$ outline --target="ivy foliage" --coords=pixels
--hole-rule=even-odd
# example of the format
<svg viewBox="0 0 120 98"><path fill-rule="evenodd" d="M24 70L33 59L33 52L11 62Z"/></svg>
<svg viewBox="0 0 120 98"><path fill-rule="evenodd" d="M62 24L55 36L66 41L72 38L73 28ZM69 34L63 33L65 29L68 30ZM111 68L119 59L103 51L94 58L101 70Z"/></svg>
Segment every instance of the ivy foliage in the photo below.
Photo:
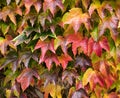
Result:
<svg viewBox="0 0 120 98"><path fill-rule="evenodd" d="M120 98L120 0L1 0L0 3L0 97L3 98L67 98Z"/></svg>

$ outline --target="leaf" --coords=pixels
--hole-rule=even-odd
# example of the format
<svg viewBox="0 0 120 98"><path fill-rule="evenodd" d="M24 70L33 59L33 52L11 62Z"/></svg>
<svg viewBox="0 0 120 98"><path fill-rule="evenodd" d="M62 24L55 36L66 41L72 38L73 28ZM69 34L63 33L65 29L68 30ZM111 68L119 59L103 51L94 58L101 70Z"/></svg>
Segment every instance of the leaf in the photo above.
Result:
<svg viewBox="0 0 120 98"><path fill-rule="evenodd" d="M5 55L7 51L7 46L9 46L16 50L16 46L15 48L13 41L12 43L12 36L11 35L7 35L6 34L5 39L2 37L0 37L0 50L3 55Z"/></svg>
<svg viewBox="0 0 120 98"><path fill-rule="evenodd" d="M44 13L48 8L54 17L54 15L57 10L56 9L57 5L62 11L64 7L62 3L62 0L44 0L43 7Z"/></svg>
<svg viewBox="0 0 120 98"><path fill-rule="evenodd" d="M0 69L1 70L5 67L9 65L9 67L12 63L12 69L13 73L16 71L18 64L19 66L18 57L15 51L12 51L8 53L5 58L5 61L1 64Z"/></svg>
<svg viewBox="0 0 120 98"><path fill-rule="evenodd" d="M104 97L102 98L119 98L120 96L120 95L114 92L109 93L111 94L104 94Z"/></svg>
<svg viewBox="0 0 120 98"><path fill-rule="evenodd" d="M88 51L88 38L86 37L82 40L81 40L80 44L81 48L86 55Z"/></svg>
<svg viewBox="0 0 120 98"><path fill-rule="evenodd" d="M71 87L69 90L68 97L66 98L71 98L72 95L75 90L75 87Z"/></svg>
<svg viewBox="0 0 120 98"><path fill-rule="evenodd" d="M8 6L10 4L11 0L6 0Z"/></svg>
<svg viewBox="0 0 120 98"><path fill-rule="evenodd" d="M108 40L104 35L99 42L100 46L107 51L110 51L110 47L108 41Z"/></svg>
<svg viewBox="0 0 120 98"><path fill-rule="evenodd" d="M108 88L113 84L115 77L114 78L111 72L110 73L110 68L107 63L106 61L101 61L99 67L99 69L101 73L105 79L104 80L106 84L107 88ZM97 65L98 65L98 64L97 63Z"/></svg>
<svg viewBox="0 0 120 98"><path fill-rule="evenodd" d="M53 51L51 52L55 53L54 45L54 41L52 40L49 42L47 42L39 40L36 45L34 49L35 50L40 48L41 50L41 56L40 57L39 64L44 61L44 57L47 51L48 50Z"/></svg>
<svg viewBox="0 0 120 98"><path fill-rule="evenodd" d="M82 4L84 5L85 9L87 9L89 5L91 0L82 0Z"/></svg>
<svg viewBox="0 0 120 98"><path fill-rule="evenodd" d="M96 54L96 55L100 57L102 53L102 48L98 42L95 42L93 46L93 50Z"/></svg>
<svg viewBox="0 0 120 98"><path fill-rule="evenodd" d="M10 6L5 6L0 12L0 21L1 19L5 21L6 21L7 16L9 16L10 20L16 25L16 16L15 18L16 14L17 14L21 15L22 13L21 9L19 9L21 8L15 5L13 6L8 5Z"/></svg>
<svg viewBox="0 0 120 98"><path fill-rule="evenodd" d="M37 72L36 71L29 68L27 68L23 70L21 74L17 77L17 82L21 84L21 87L24 92L28 87L29 85L33 85L34 84L34 80L33 76L37 78L37 79L41 79L40 78Z"/></svg>
<svg viewBox="0 0 120 98"><path fill-rule="evenodd" d="M100 73L97 72L90 68L88 69L87 70L84 74L83 77L82 82L84 87L86 85L89 83L91 90L94 90L97 84L98 84L102 87L105 87L105 83L103 78Z"/></svg>
<svg viewBox="0 0 120 98"><path fill-rule="evenodd" d="M6 98L10 98L11 94L11 90L6 90Z"/></svg>
<svg viewBox="0 0 120 98"><path fill-rule="evenodd" d="M20 97L21 98L28 98L27 95L28 94L22 93Z"/></svg>
<svg viewBox="0 0 120 98"><path fill-rule="evenodd" d="M67 54L67 42L65 38L61 36L57 36L55 40L54 39L54 43L55 51L60 45L62 49L62 51L65 53L63 54Z"/></svg>
<svg viewBox="0 0 120 98"><path fill-rule="evenodd" d="M61 95L62 87L59 85L55 85L51 88L53 88L50 93L50 94L52 97L53 98L62 98L62 93Z"/></svg>
<svg viewBox="0 0 120 98"><path fill-rule="evenodd" d="M92 37L90 39L89 37L88 44L88 55L92 55L91 54L93 51L94 41Z"/></svg>
<svg viewBox="0 0 120 98"><path fill-rule="evenodd" d="M68 24L72 25L72 26L76 34L79 29L82 23L84 23L84 24L88 31L91 27L90 26L89 18L90 19L89 15L87 13L83 13L81 8L72 8L71 10L64 15L62 19L63 23L63 25Z"/></svg>
<svg viewBox="0 0 120 98"><path fill-rule="evenodd" d="M111 5L111 2L105 1L101 4L99 0L94 0L94 1L90 6L88 11L90 15L91 16L96 9L98 13L98 15L99 15L101 19L105 18L106 14L105 12L106 8L111 14L113 13L113 9Z"/></svg>
<svg viewBox="0 0 120 98"><path fill-rule="evenodd" d="M89 98L85 90L83 89L79 89L81 90L76 91L73 93L71 98Z"/></svg>
<svg viewBox="0 0 120 98"><path fill-rule="evenodd" d="M32 53L31 51L25 51L22 53L21 51L20 55L21 55L19 58L19 63L24 63L25 67L28 68L31 58L32 59L38 62L38 58L36 53Z"/></svg>
<svg viewBox="0 0 120 98"><path fill-rule="evenodd" d="M44 59L45 62L48 69L49 70L50 70L53 62L57 65L59 65L59 61L56 55L57 54L52 54L54 53L47 55L46 55Z"/></svg>
<svg viewBox="0 0 120 98"><path fill-rule="evenodd" d="M51 83L52 84L48 84L47 86L43 88L43 92L44 90L45 94L49 94L50 92L51 97L54 98L62 98L61 91L62 91L62 87L59 85L55 85ZM45 98L47 98L46 96ZM51 90L51 88L52 88L52 89Z"/></svg>
<svg viewBox="0 0 120 98"><path fill-rule="evenodd" d="M16 2L17 5L20 1L21 0L15 0Z"/></svg>
<svg viewBox="0 0 120 98"><path fill-rule="evenodd" d="M46 27L45 22L47 19L51 24L52 20L52 16L47 13L43 12L38 16L38 19L43 28L44 31Z"/></svg>
<svg viewBox="0 0 120 98"><path fill-rule="evenodd" d="M58 57L59 61L62 66L63 69L65 70L69 61L72 61L72 59L69 55L65 54L67 55L63 54L62 55Z"/></svg>
<svg viewBox="0 0 120 98"><path fill-rule="evenodd" d="M38 0L33 4L37 12L38 14L41 8L42 8L42 4L41 1Z"/></svg>
<svg viewBox="0 0 120 98"><path fill-rule="evenodd" d="M73 33L75 34L70 34L67 36L66 37L66 41L67 39L66 44L67 45L70 43L72 43L72 51L75 56L77 53L77 48L80 47L80 43L82 40L82 35L78 32L77 34Z"/></svg>
<svg viewBox="0 0 120 98"><path fill-rule="evenodd" d="M26 41L27 39L27 35L26 37L25 33L23 33L19 35L12 40L15 42L15 46L16 46Z"/></svg>
<svg viewBox="0 0 120 98"><path fill-rule="evenodd" d="M70 69L72 70L67 70L63 71L62 76L62 81L66 83L66 82L70 84L68 85L73 85L75 79L77 79L79 75L78 74L76 70Z"/></svg>
<svg viewBox="0 0 120 98"><path fill-rule="evenodd" d="M2 23L1 26L2 32L4 35L8 33L10 26L5 23Z"/></svg>
<svg viewBox="0 0 120 98"><path fill-rule="evenodd" d="M111 36L115 41L118 35L117 26L118 28L118 23L119 23L118 19L115 15L111 15L113 16L105 18L104 17L103 22L102 21L99 25L99 36L102 36L107 28L110 30Z"/></svg>
<svg viewBox="0 0 120 98"><path fill-rule="evenodd" d="M42 32L44 33L40 34L40 39L43 41L49 37L56 38L56 34L51 32L52 31L45 31L47 32Z"/></svg>
<svg viewBox="0 0 120 98"><path fill-rule="evenodd" d="M87 85L90 80L91 79L87 77L91 77L91 75L93 72L94 71L90 68L88 69L86 69L88 70L84 73L82 81L83 85L83 86Z"/></svg>
<svg viewBox="0 0 120 98"><path fill-rule="evenodd" d="M36 0L23 0L23 4L25 5L26 10L25 14L28 14L30 11L31 6L33 5Z"/></svg>
<svg viewBox="0 0 120 98"><path fill-rule="evenodd" d="M45 79L44 83L43 84L45 88L48 84L49 86L49 83L51 83L55 85L57 84L58 78L59 69L57 69L52 72L48 71L44 73L43 72L42 78Z"/></svg>
<svg viewBox="0 0 120 98"><path fill-rule="evenodd" d="M98 27L94 28L91 34L92 38L96 41L98 41L99 36L98 35L98 28L96 28Z"/></svg>
<svg viewBox="0 0 120 98"><path fill-rule="evenodd" d="M16 18L14 14L15 13L9 13L9 15L8 15L11 21L16 25Z"/></svg>
<svg viewBox="0 0 120 98"><path fill-rule="evenodd" d="M25 28L23 32L25 33L27 37L30 36L31 33L36 32L40 33L40 29L41 28L37 27L32 28L34 27L29 27Z"/></svg>
<svg viewBox="0 0 120 98"><path fill-rule="evenodd" d="M20 95L20 85L15 81L16 82L12 84L12 88L11 89L15 96L19 97Z"/></svg>
<svg viewBox="0 0 120 98"><path fill-rule="evenodd" d="M77 56L75 59L75 65L76 67L80 66L81 70L84 71L90 66L92 65L91 59L89 57L85 56Z"/></svg>

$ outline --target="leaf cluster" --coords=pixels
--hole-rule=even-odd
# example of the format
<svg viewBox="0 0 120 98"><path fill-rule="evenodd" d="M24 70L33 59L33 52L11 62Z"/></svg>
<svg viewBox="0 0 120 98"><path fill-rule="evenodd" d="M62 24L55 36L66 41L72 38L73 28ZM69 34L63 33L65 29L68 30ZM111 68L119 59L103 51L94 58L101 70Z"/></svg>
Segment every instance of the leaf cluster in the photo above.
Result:
<svg viewBox="0 0 120 98"><path fill-rule="evenodd" d="M120 96L120 31L120 0L5 0L1 0L0 3L0 97L3 98L53 98L119 98Z"/></svg>

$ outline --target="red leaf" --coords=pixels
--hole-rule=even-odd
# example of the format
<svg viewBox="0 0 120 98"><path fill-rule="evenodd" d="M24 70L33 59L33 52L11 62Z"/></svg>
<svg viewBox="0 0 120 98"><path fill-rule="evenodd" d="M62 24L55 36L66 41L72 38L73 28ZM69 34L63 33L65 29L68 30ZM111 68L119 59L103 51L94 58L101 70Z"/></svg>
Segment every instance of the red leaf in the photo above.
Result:
<svg viewBox="0 0 120 98"><path fill-rule="evenodd" d="M111 73L110 70L109 66L107 65L105 61L101 61L99 67L99 69L105 79L104 79L106 83L107 88L108 88L113 84L114 80L114 78Z"/></svg>
<svg viewBox="0 0 120 98"><path fill-rule="evenodd" d="M88 38L84 38L80 43L81 48L86 55L88 52Z"/></svg>
<svg viewBox="0 0 120 98"><path fill-rule="evenodd" d="M90 39L89 37L88 44L88 55L92 55L91 54L93 51L94 41L92 37Z"/></svg>
<svg viewBox="0 0 120 98"><path fill-rule="evenodd" d="M78 33L70 34L66 37L66 41L67 39L66 44L69 45L67 44L72 43L72 50L74 55L78 54L77 53L77 48L80 47L80 43L82 39L82 37L79 32Z"/></svg>
<svg viewBox="0 0 120 98"><path fill-rule="evenodd" d="M51 50L54 54L55 52L54 47L54 43L52 39L50 42L47 42L39 40L36 45L34 49L35 49L35 50L40 48L41 50L41 54L39 62L40 63L44 61L44 57L47 51L47 50Z"/></svg>
<svg viewBox="0 0 120 98"><path fill-rule="evenodd" d="M23 4L25 5L26 10L25 14L28 14L30 11L31 6L33 5L36 0L23 0Z"/></svg>
<svg viewBox="0 0 120 98"><path fill-rule="evenodd" d="M110 49L109 44L107 38L103 36L101 40L99 42L100 46L107 51L111 50Z"/></svg>
<svg viewBox="0 0 120 98"><path fill-rule="evenodd" d="M66 69L68 62L72 60L72 59L69 55L65 54L67 55L62 54L59 58L58 56L59 61L61 64L63 69Z"/></svg>
<svg viewBox="0 0 120 98"><path fill-rule="evenodd" d="M95 42L93 46L93 50L96 54L97 56L101 56L102 52L102 49L99 43L97 42Z"/></svg>
<svg viewBox="0 0 120 98"><path fill-rule="evenodd" d="M57 10L56 9L57 5L62 11L63 9L63 7L62 0L44 0L43 6L43 10L46 11L48 8L54 17L54 15Z"/></svg>
<svg viewBox="0 0 120 98"><path fill-rule="evenodd" d="M48 69L49 70L50 70L53 62L55 62L56 65L59 65L59 63L58 59L56 55L52 53L53 54L47 55L46 55L44 60Z"/></svg>
<svg viewBox="0 0 120 98"><path fill-rule="evenodd" d="M37 78L37 79L41 79L40 78L37 72L29 68L27 68L23 70L21 74L17 77L17 82L21 84L21 87L23 91L27 89L27 88L31 83L33 86L34 80L33 76Z"/></svg>
<svg viewBox="0 0 120 98"><path fill-rule="evenodd" d="M41 9L42 5L41 1L38 0L33 4L37 12L38 14L40 10Z"/></svg>

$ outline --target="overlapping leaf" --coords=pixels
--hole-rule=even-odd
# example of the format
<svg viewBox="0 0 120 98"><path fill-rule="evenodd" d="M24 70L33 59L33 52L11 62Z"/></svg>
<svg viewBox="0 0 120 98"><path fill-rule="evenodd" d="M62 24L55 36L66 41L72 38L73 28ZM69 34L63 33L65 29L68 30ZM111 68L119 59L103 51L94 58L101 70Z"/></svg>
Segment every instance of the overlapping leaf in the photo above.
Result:
<svg viewBox="0 0 120 98"><path fill-rule="evenodd" d="M88 14L87 13L83 13L81 8L72 8L71 10L64 15L62 20L64 25L67 24L73 25L72 26L73 28L76 33L77 33L77 32L79 29L82 23L84 24L88 31L91 27L89 19L90 19L90 18Z"/></svg>
<svg viewBox="0 0 120 98"><path fill-rule="evenodd" d="M94 69L89 68L85 73L82 80L83 82L83 86L87 85L89 83L91 90L94 90L97 84L97 83L102 87L104 88L105 86L105 82L103 78L100 73L93 70Z"/></svg>
<svg viewBox="0 0 120 98"><path fill-rule="evenodd" d="M44 61L44 57L47 51L48 50L53 51L51 52L55 53L54 45L54 41L52 40L49 42L47 42L39 40L36 45L34 49L35 49L35 50L40 48L41 50L41 54L39 62L40 63Z"/></svg>
<svg viewBox="0 0 120 98"><path fill-rule="evenodd" d="M69 85L73 85L74 81L74 80L78 78L78 74L77 74L76 70L65 70L62 74L62 81L65 82L69 83Z"/></svg>
<svg viewBox="0 0 120 98"><path fill-rule="evenodd" d="M90 6L89 11L88 9L90 16L91 16L96 9L101 19L105 18L106 14L105 12L106 8L111 14L113 13L113 9L111 3L111 2L106 1L101 4L99 0L94 0L92 4Z"/></svg>
<svg viewBox="0 0 120 98"><path fill-rule="evenodd" d="M66 69L67 65L69 61L72 61L72 58L68 55L62 54L62 55L58 57L60 63L63 69Z"/></svg>
<svg viewBox="0 0 120 98"><path fill-rule="evenodd" d="M0 10L0 21L1 19L5 21L6 21L7 17L8 15L10 19L16 26L16 14L21 15L22 15L22 13L21 9L17 6L13 7L14 6L7 6L3 8L1 12Z"/></svg>
<svg viewBox="0 0 120 98"><path fill-rule="evenodd" d="M117 28L118 26L118 22L119 22L117 17L114 15L110 16L112 17L108 17L104 18L102 22L100 23L99 28L99 36L103 35L106 29L108 28L110 30L111 36L114 40L117 38L118 34Z"/></svg>
<svg viewBox="0 0 120 98"><path fill-rule="evenodd" d="M10 35L6 35L6 37L5 38L1 37L0 38L0 50L3 55L5 55L7 51L7 46L9 46L16 50L16 48L13 42L12 41L12 36Z"/></svg>
<svg viewBox="0 0 120 98"><path fill-rule="evenodd" d="M21 87L23 91L27 89L29 85L34 85L34 80L33 76L37 78L37 79L41 79L40 78L37 72L36 71L29 68L27 68L23 70L21 74L17 77L17 82L21 84Z"/></svg>
<svg viewBox="0 0 120 98"><path fill-rule="evenodd" d="M23 0L23 3L26 9L25 15L26 13L27 15L30 11L31 6L33 5L35 8L38 14L42 6L42 4L40 0Z"/></svg>
<svg viewBox="0 0 120 98"><path fill-rule="evenodd" d="M53 61L56 65L59 65L59 61L57 56L56 55L52 53L53 54L49 54L45 56L44 60L49 71L51 69Z"/></svg>
<svg viewBox="0 0 120 98"><path fill-rule="evenodd" d="M57 5L62 11L64 7L62 3L62 0L44 0L43 6L43 10L46 11L48 9L49 9L53 16L54 16L54 15L57 10L56 11Z"/></svg>

